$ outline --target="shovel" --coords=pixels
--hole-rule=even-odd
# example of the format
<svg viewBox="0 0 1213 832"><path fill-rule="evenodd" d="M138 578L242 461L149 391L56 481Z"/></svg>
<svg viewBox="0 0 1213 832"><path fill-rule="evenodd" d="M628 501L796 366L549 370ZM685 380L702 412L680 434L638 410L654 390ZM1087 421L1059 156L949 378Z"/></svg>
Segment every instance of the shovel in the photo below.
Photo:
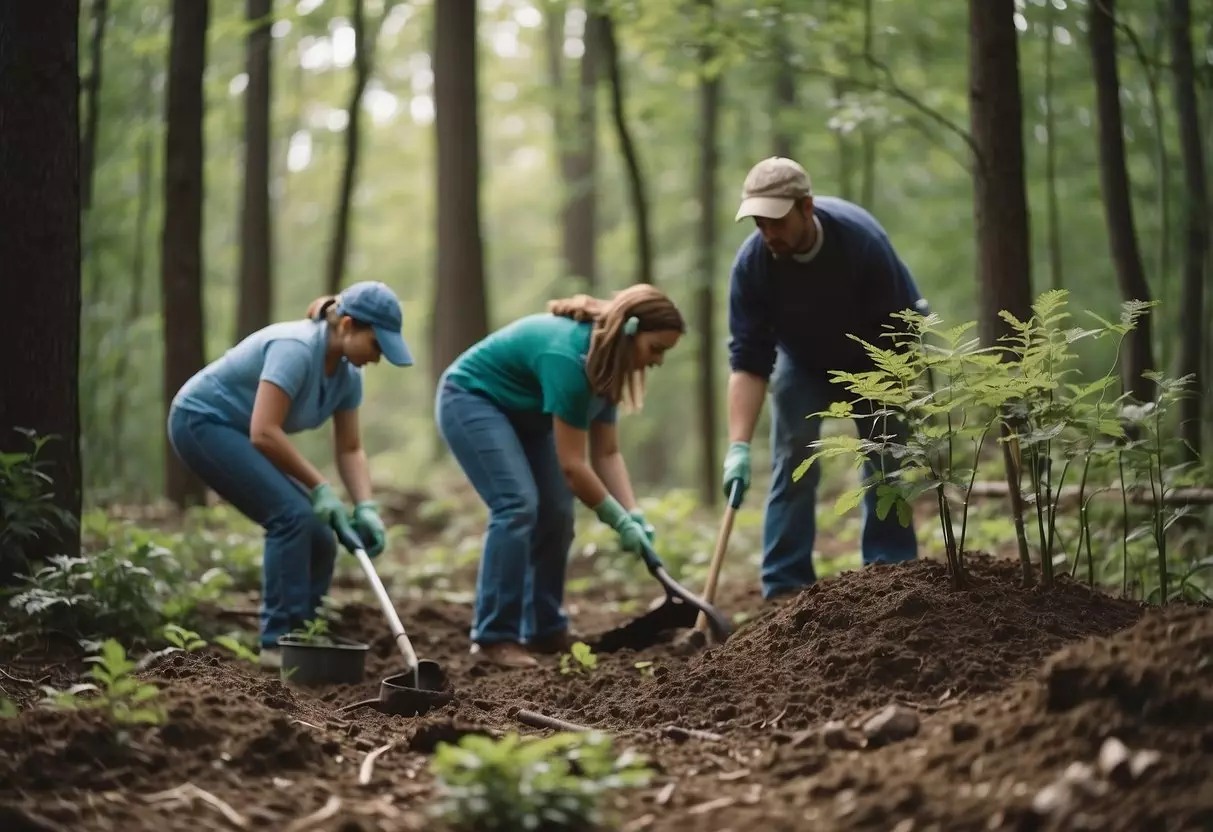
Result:
<svg viewBox="0 0 1213 832"><path fill-rule="evenodd" d="M454 694L446 690L447 680L445 672L437 662L418 659L399 617L369 557L357 536L349 530L338 528L337 534L340 541L358 560L369 580L386 617L397 645L406 662L406 672L388 677L381 682L379 699L355 703L341 710L351 709L365 705L373 705L384 714L409 716L422 714L437 706L448 703L454 698Z"/></svg>
<svg viewBox="0 0 1213 832"><path fill-rule="evenodd" d="M655 551L647 542L643 546L641 555L649 571L662 585L666 592L666 598L661 605L627 624L602 634L592 646L598 652L609 653L624 649L638 650L659 643L661 634L672 629L692 627L699 616L703 615L715 641L724 643L733 630L728 621L715 607L696 596L669 576Z"/></svg>
<svg viewBox="0 0 1213 832"><path fill-rule="evenodd" d="M734 522L736 512L742 501L740 482L734 481L718 535L703 594L703 600L709 604L714 604L719 573L722 566ZM707 642L709 621L704 613L700 612L695 625L695 632L690 639L698 644Z"/></svg>

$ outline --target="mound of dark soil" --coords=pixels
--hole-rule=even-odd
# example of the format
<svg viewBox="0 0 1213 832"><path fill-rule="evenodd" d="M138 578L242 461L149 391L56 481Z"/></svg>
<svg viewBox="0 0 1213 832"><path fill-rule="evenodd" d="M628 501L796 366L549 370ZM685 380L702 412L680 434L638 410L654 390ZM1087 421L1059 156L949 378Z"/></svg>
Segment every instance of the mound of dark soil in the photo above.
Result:
<svg viewBox="0 0 1213 832"><path fill-rule="evenodd" d="M812 776L789 782L776 794L789 811L821 829L888 829L911 816L916 828L1003 829L1195 830L1213 828L1213 661L1213 610L1187 606L1149 611L1135 627L1106 639L1094 639L1064 648L1047 660L1036 678L1014 686L1003 695L983 697L965 706L928 717L918 738L874 751L824 752L820 745L800 751L804 761L813 760ZM780 755L786 767L796 754Z"/></svg>
<svg viewBox="0 0 1213 832"><path fill-rule="evenodd" d="M604 727L653 727L672 723L715 730L757 727L775 720L781 729L793 730L899 700L914 702L993 691L1029 672L1062 644L1089 636L1110 634L1131 625L1142 613L1142 605L1091 592L1084 586L1062 578L1053 590L1020 589L1018 565L982 557L970 557L968 587L959 591L952 588L944 565L933 561L867 568L822 581L743 625L726 644L685 659L661 649L602 657L595 673L556 682L549 673L505 673L477 684L478 696L549 708L553 715ZM640 658L655 661L656 671L644 676L633 665Z"/></svg>

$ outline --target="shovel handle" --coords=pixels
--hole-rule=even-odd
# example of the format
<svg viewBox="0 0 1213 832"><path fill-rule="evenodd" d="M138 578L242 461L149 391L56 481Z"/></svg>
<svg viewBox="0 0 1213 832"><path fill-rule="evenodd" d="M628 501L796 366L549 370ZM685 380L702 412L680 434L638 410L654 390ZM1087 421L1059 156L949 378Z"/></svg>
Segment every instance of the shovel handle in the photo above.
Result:
<svg viewBox="0 0 1213 832"><path fill-rule="evenodd" d="M409 668L415 673L418 666L418 659L391 600L369 557L356 533L338 526L336 533L342 544L355 556L367 577L386 617L395 640Z"/></svg>
<svg viewBox="0 0 1213 832"><path fill-rule="evenodd" d="M703 594L703 600L710 604L714 603L719 574L728 544L734 522L736 510L741 501L740 483L734 482L730 495L729 503L725 510L712 559L710 564ZM695 629L705 633L709 625L707 616L701 611L696 622Z"/></svg>

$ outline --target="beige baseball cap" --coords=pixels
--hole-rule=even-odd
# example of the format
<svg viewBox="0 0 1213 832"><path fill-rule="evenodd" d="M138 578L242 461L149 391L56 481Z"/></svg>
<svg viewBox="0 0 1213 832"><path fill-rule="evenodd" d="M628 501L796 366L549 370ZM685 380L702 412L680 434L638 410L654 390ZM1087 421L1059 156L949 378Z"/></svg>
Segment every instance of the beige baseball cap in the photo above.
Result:
<svg viewBox="0 0 1213 832"><path fill-rule="evenodd" d="M797 200L812 195L811 179L803 167L791 159L773 156L759 162L752 167L744 180L741 196L742 200L735 217L735 221L752 216L775 219L785 216Z"/></svg>

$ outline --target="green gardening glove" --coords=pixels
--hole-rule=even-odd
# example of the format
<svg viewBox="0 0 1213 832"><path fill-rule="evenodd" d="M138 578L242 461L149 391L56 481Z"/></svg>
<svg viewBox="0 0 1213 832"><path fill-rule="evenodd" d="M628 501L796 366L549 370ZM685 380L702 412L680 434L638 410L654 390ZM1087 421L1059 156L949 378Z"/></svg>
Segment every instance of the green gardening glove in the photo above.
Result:
<svg viewBox="0 0 1213 832"><path fill-rule="evenodd" d="M339 537L343 535L356 536L352 525L343 504L330 484L323 481L310 492L310 501L314 514L338 533Z"/></svg>
<svg viewBox="0 0 1213 832"><path fill-rule="evenodd" d="M724 459L723 470L723 489L725 497L729 497L734 482L740 482L739 500L743 498L751 480L751 463L749 442L738 442L731 443Z"/></svg>
<svg viewBox="0 0 1213 832"><path fill-rule="evenodd" d="M648 538L643 527L636 520L632 515L627 512L615 498L608 495L600 504L593 509L596 515L600 520L614 529L618 535L622 549L640 555L648 542Z"/></svg>
<svg viewBox="0 0 1213 832"><path fill-rule="evenodd" d="M655 528L646 519L641 509L637 508L628 513L641 527L647 538L650 546L655 545Z"/></svg>
<svg viewBox="0 0 1213 832"><path fill-rule="evenodd" d="M382 552L386 543L386 528L378 512L378 505L373 501L367 500L358 503L351 514L350 519L356 531L362 540L368 555L373 558Z"/></svg>

